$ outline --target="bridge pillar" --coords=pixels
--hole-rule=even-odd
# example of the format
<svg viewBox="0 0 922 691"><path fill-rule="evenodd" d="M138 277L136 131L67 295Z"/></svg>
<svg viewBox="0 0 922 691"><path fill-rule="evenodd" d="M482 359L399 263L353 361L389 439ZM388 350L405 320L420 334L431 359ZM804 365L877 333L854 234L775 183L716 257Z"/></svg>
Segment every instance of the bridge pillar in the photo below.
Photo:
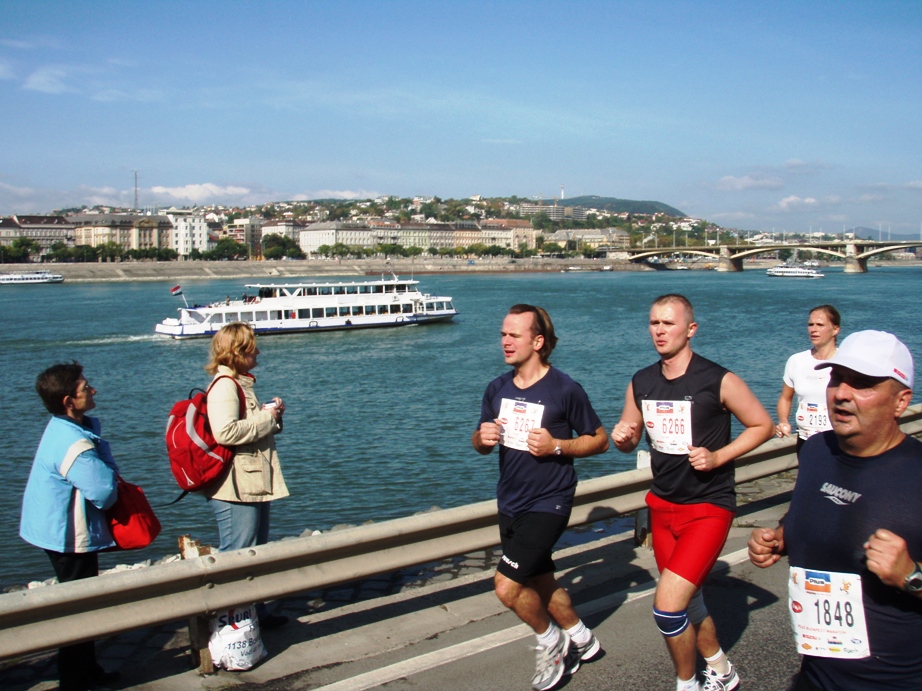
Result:
<svg viewBox="0 0 922 691"><path fill-rule="evenodd" d="M739 272L743 271L743 265L742 258L732 256L729 250L726 246L720 246L719 259L717 271L722 272Z"/></svg>
<svg viewBox="0 0 922 691"><path fill-rule="evenodd" d="M844 273L868 273L867 262L867 258L861 258L853 256L847 256L845 262Z"/></svg>
<svg viewBox="0 0 922 691"><path fill-rule="evenodd" d="M846 246L846 252L844 273L865 273L868 271L867 264L867 257L861 258L856 243L848 243Z"/></svg>

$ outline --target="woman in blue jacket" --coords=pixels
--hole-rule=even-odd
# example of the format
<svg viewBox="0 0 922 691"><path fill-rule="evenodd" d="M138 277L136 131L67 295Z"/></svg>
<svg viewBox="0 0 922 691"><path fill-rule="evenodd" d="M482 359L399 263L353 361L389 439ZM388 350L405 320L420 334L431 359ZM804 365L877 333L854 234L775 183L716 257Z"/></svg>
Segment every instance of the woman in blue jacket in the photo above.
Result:
<svg viewBox="0 0 922 691"><path fill-rule="evenodd" d="M73 581L98 575L98 551L115 546L104 512L117 500L117 467L106 441L101 438L99 420L85 414L95 407L95 390L84 377L82 365L74 361L70 364L57 364L41 373L36 382L36 389L46 409L52 414L37 450L24 495L20 534L24 540L46 550L59 582ZM89 642L60 648L57 659L61 691L82 691L111 683L119 677L115 672L108 673L96 662L94 642Z"/></svg>

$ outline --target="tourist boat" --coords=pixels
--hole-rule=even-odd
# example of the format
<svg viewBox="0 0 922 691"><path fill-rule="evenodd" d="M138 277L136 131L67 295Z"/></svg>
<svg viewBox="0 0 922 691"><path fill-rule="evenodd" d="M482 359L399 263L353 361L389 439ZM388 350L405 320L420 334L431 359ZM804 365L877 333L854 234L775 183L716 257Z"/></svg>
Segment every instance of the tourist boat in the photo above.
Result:
<svg viewBox="0 0 922 691"><path fill-rule="evenodd" d="M0 274L0 284L32 284L55 283L60 283L64 281L64 277L60 274L54 274L46 270L41 271Z"/></svg>
<svg viewBox="0 0 922 691"><path fill-rule="evenodd" d="M168 318L156 325L155 332L179 339L209 336L218 331L224 324L241 321L250 323L258 335L269 334L403 326L448 321L458 314L452 303L452 298L421 293L416 280L399 279L395 274L392 278L347 282L247 284L242 298L230 298L207 305L196 305L179 308L180 318ZM182 294L178 286L173 293Z"/></svg>
<svg viewBox="0 0 922 691"><path fill-rule="evenodd" d="M811 267L783 264L781 264L766 270L767 276L795 278L805 278L809 279L818 278L823 278L825 275L816 269Z"/></svg>

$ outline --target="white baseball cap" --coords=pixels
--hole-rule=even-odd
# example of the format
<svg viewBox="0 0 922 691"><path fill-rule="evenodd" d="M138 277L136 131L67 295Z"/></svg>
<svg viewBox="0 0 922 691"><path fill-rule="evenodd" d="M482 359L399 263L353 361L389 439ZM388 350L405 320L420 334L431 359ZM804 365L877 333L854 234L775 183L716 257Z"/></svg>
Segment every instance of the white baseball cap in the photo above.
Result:
<svg viewBox="0 0 922 691"><path fill-rule="evenodd" d="M846 338L832 357L816 365L814 370L839 365L868 376L877 377L890 377L912 389L914 381L914 371L913 358L907 347L892 334L882 331L866 330L853 333Z"/></svg>

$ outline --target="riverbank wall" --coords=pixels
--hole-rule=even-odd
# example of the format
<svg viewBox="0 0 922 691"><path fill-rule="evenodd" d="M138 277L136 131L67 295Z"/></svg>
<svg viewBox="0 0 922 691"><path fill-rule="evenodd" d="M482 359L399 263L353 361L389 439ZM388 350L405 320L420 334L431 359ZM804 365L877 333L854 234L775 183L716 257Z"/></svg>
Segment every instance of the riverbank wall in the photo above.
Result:
<svg viewBox="0 0 922 691"><path fill-rule="evenodd" d="M87 282L186 281L224 279L264 279L276 281L307 277L342 276L369 276L393 273L402 276L447 273L503 273L532 272L655 271L654 266L644 263L633 263L627 260L568 258L570 259L542 258L512 259L501 257L472 260L438 257L381 259L322 259L300 260L207 261L195 260L160 262L152 261L95 262L89 263L44 263L41 268L63 275L66 282ZM777 264L777 260L746 260L744 270L763 270ZM0 265L0 272L33 270L40 265ZM922 262L872 262L870 266L920 266ZM684 265L694 270L715 269L715 262L698 262ZM668 265L659 265L660 270L669 270Z"/></svg>
<svg viewBox="0 0 922 691"><path fill-rule="evenodd" d="M241 278L277 280L305 277L378 275L393 272L403 277L418 274L461 273L556 272L572 270L585 271L651 271L650 267L643 264L634 264L627 261L535 258L512 260L506 257L492 259L474 260L439 258L352 259L257 261L172 261L168 262L142 261L75 263L45 263L41 268L63 275L66 282L185 281ZM17 270L26 270L25 266L15 265Z"/></svg>

